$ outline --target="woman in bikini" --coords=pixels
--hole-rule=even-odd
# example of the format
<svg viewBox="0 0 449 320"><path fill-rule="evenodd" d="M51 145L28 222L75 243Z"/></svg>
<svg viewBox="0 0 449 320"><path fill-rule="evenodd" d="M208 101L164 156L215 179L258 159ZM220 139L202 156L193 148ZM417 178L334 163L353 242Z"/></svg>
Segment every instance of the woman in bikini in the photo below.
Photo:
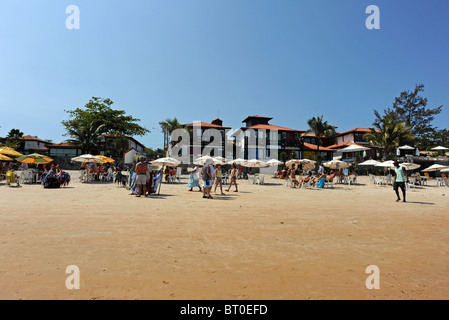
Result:
<svg viewBox="0 0 449 320"><path fill-rule="evenodd" d="M238 192L238 189L236 181L237 179L237 174L236 165L234 164L232 164L232 170L230 176L230 181L228 189L226 190L228 193L231 187L233 183L234 184L236 189L234 192Z"/></svg>

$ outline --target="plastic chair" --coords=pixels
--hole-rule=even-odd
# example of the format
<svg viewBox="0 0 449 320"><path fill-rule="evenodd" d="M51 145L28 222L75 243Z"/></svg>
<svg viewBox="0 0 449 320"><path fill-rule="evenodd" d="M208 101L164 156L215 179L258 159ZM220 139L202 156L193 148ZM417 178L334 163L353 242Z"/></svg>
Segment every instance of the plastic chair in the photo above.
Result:
<svg viewBox="0 0 449 320"><path fill-rule="evenodd" d="M261 183L263 186L264 182L264 175L259 174L256 178L256 183L260 185Z"/></svg>
<svg viewBox="0 0 449 320"><path fill-rule="evenodd" d="M182 173L182 169L181 167L177 167L176 171L176 175L175 178L177 181L177 183L180 183L181 173Z"/></svg>

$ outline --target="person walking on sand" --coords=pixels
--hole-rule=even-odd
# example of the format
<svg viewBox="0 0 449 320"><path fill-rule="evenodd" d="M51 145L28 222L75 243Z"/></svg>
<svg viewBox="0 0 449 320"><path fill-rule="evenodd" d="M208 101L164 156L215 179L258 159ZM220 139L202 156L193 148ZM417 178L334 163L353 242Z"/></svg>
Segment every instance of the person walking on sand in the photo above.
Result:
<svg viewBox="0 0 449 320"><path fill-rule="evenodd" d="M189 179L189 183L186 185L191 188L188 190L192 192L194 187L198 187L200 192L202 189L200 185L199 184L199 174L201 170L199 165L196 165L194 169L190 171L189 172L190 174Z"/></svg>
<svg viewBox="0 0 449 320"><path fill-rule="evenodd" d="M136 164L135 171L137 175L137 178L136 183L138 187L138 194L135 196L139 197L143 194L145 197L146 193L146 186L147 180L148 166L145 162L145 158L141 156L140 161L140 162Z"/></svg>
<svg viewBox="0 0 449 320"><path fill-rule="evenodd" d="M396 177L396 178L393 184L393 188L397 196L397 198L396 202L397 202L401 201L398 189L401 188L403 196L403 202L406 202L406 194L405 185L406 177L404 169L401 165L400 167L398 161L394 161L394 165L395 169L394 170Z"/></svg>
<svg viewBox="0 0 449 320"><path fill-rule="evenodd" d="M219 164L217 164L217 168L215 170L215 175L216 179L214 193L216 194L217 185L218 186L220 186L221 195L226 195L223 193L222 180L222 176L221 165Z"/></svg>
<svg viewBox="0 0 449 320"><path fill-rule="evenodd" d="M236 181L237 181L237 172L236 165L234 164L232 164L232 168L230 176L230 181L228 189L226 190L228 193L231 187L233 183L234 184L236 189L234 192L238 192L238 189Z"/></svg>
<svg viewBox="0 0 449 320"><path fill-rule="evenodd" d="M204 184L203 187L203 198L213 199L214 198L210 195L211 187L212 189L213 178L213 174L211 170L211 168L212 160L208 159L204 165L202 172L202 176Z"/></svg>

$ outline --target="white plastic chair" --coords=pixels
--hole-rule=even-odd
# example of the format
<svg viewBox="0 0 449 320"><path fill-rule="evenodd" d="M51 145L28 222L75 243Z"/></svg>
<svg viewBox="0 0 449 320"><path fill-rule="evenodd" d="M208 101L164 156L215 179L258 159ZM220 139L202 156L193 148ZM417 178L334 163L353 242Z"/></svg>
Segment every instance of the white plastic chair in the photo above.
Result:
<svg viewBox="0 0 449 320"><path fill-rule="evenodd" d="M176 177L177 183L180 183L181 173L182 173L182 169L181 167L177 167L176 174L175 179Z"/></svg>
<svg viewBox="0 0 449 320"><path fill-rule="evenodd" d="M257 185L258 183L259 185L262 184L263 186L264 182L264 176L263 174L259 174L256 178Z"/></svg>

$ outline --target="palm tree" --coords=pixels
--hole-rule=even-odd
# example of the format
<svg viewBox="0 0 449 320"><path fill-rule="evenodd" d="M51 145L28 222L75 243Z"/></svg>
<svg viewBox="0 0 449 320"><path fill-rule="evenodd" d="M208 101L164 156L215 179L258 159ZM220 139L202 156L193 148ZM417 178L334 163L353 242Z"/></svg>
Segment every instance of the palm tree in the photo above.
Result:
<svg viewBox="0 0 449 320"><path fill-rule="evenodd" d="M168 118L164 121L158 122L161 127L162 131L164 134L164 151L167 151L169 145L174 142L170 142L170 136L172 132L176 129L183 128L184 126L180 124L176 117L172 119Z"/></svg>
<svg viewBox="0 0 449 320"><path fill-rule="evenodd" d="M91 123L89 124L79 125L73 128L67 128L68 132L72 139L68 140L70 144L80 146L83 153L92 153L98 149L99 138L101 137L102 131L105 125L106 124L97 125L99 124Z"/></svg>
<svg viewBox="0 0 449 320"><path fill-rule="evenodd" d="M378 111L374 110L376 118L375 122L373 124L374 128L370 128L370 132L365 134L365 138L368 139L371 144L383 147L385 152L385 156L388 157L394 153L394 149L400 145L402 141L407 140L407 141L415 139L411 132L411 127L406 125L404 121L399 120L395 114L391 112L381 116Z"/></svg>
<svg viewBox="0 0 449 320"><path fill-rule="evenodd" d="M336 135L335 127L331 125L326 121L323 121L323 115L321 116L314 117L308 120L309 129L305 133L313 133L315 136L317 148L317 152L316 165L319 166L321 162L321 156L318 148L322 145L322 138L326 138L332 141L336 140L335 139Z"/></svg>

